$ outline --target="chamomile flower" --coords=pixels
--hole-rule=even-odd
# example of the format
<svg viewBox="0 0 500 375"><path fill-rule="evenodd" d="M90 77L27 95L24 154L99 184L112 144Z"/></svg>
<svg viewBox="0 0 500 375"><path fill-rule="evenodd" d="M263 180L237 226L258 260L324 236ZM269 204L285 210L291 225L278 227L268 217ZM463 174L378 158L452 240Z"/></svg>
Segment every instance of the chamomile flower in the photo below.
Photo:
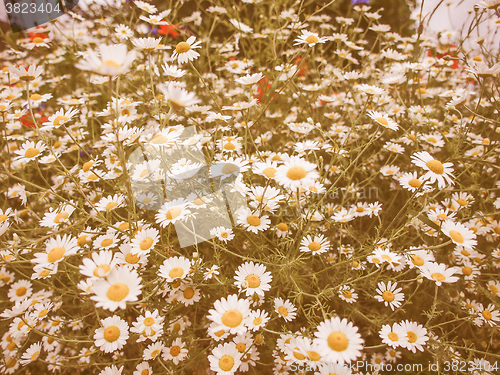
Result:
<svg viewBox="0 0 500 375"><path fill-rule="evenodd" d="M232 343L227 343L221 344L214 348L211 353L208 357L210 364L210 369L215 372L219 375L233 375L239 367L241 363L241 353L237 349L235 343L231 342Z"/></svg>
<svg viewBox="0 0 500 375"><path fill-rule="evenodd" d="M338 296L341 299L349 303L353 303L357 301L358 295L354 290L353 288L347 285L344 285L339 288Z"/></svg>
<svg viewBox="0 0 500 375"><path fill-rule="evenodd" d="M221 330L228 331L232 334L244 334L247 330L247 321L250 311L250 302L246 299L239 299L235 293L227 297L227 299L223 297L220 299L214 302L214 309L210 309L208 319L216 323L210 332L215 332Z"/></svg>
<svg viewBox="0 0 500 375"><path fill-rule="evenodd" d="M320 355L324 357L326 361L341 364L348 363L355 360L360 357L364 341L358 332L358 328L346 319L342 319L334 317L320 323L315 332L316 339L315 340Z"/></svg>
<svg viewBox="0 0 500 375"><path fill-rule="evenodd" d="M259 231L263 231L267 230L270 226L271 221L267 215L259 216L257 212L253 212L249 209L242 209L238 215L237 222L241 225L248 231L258 234Z"/></svg>
<svg viewBox="0 0 500 375"><path fill-rule="evenodd" d="M183 342L181 338L176 338L169 347L164 348L162 356L163 360L167 361L171 360L175 365L177 365L186 358L188 354L188 350L185 343Z"/></svg>
<svg viewBox="0 0 500 375"><path fill-rule="evenodd" d="M257 309L259 310L251 311L248 318L248 326L250 330L255 331L259 330L262 326L263 328L269 320L270 318L267 312L263 310Z"/></svg>
<svg viewBox="0 0 500 375"><path fill-rule="evenodd" d="M192 61L199 57L201 55L192 49L200 48L200 41L196 42L196 37L191 35L186 41L180 42L176 46L175 51L172 55L171 59L173 60L177 59L179 64L183 64L187 62Z"/></svg>
<svg viewBox="0 0 500 375"><path fill-rule="evenodd" d="M316 165L296 156L293 156L287 159L282 166L279 166L275 177L276 180L279 184L288 189L295 190L301 186L314 184L315 180L320 176L316 169Z"/></svg>
<svg viewBox="0 0 500 375"><path fill-rule="evenodd" d="M210 231L210 235L225 243L232 240L235 236L232 229L220 226L218 227L212 228Z"/></svg>
<svg viewBox="0 0 500 375"><path fill-rule="evenodd" d="M20 363L24 366L36 360L40 355L42 346L41 342L37 342L30 345L30 346L23 354L21 358Z"/></svg>
<svg viewBox="0 0 500 375"><path fill-rule="evenodd" d="M397 323L393 323L393 325L383 325L379 333L380 338L382 338L382 342L393 348L402 347L406 347L408 340L405 329L401 325Z"/></svg>
<svg viewBox="0 0 500 375"><path fill-rule="evenodd" d="M417 349L420 351L424 351L423 347L429 338L427 335L427 329L421 325L415 322L406 320L400 323L400 324L406 334L407 340L404 347L416 354Z"/></svg>
<svg viewBox="0 0 500 375"><path fill-rule="evenodd" d="M284 300L281 298L275 298L274 301L274 309L277 314L286 321L291 321L295 319L296 317L296 312L297 308L287 299L288 300Z"/></svg>
<svg viewBox="0 0 500 375"><path fill-rule="evenodd" d="M96 279L102 278L107 276L116 265L117 261L113 255L113 252L109 250L104 250L99 252L94 252L91 254L91 258L83 258L83 264L79 266L81 274L91 278Z"/></svg>
<svg viewBox="0 0 500 375"><path fill-rule="evenodd" d="M444 163L438 160L433 158L427 151L414 153L411 157L413 164L427 170L427 171L422 178L424 180L428 180L431 184L437 181L440 188L444 188L448 185L453 185L454 183L452 178L455 177L452 175L453 169L453 164L448 162Z"/></svg>
<svg viewBox="0 0 500 375"><path fill-rule="evenodd" d="M105 279L100 279L92 286L92 291L96 294L90 298L97 302L95 307L101 307L113 312L117 309L126 309L126 302L132 302L137 301L142 289L141 280L136 270L131 269L125 266L120 267L116 267L109 273Z"/></svg>
<svg viewBox="0 0 500 375"><path fill-rule="evenodd" d="M382 302L387 306L390 306L393 311L401 306L401 302L404 301L404 293L401 293L402 288L397 288L397 283L389 280L387 284L383 282L378 282L376 291L379 295L374 296L377 301Z"/></svg>
<svg viewBox="0 0 500 375"><path fill-rule="evenodd" d="M330 241L322 234L318 234L313 237L312 235L308 235L302 239L300 244L300 248L299 248L301 252L309 252L313 255L320 254L326 252L330 249L331 245Z"/></svg>
<svg viewBox="0 0 500 375"><path fill-rule="evenodd" d="M155 216L156 222L159 225L164 228L170 224L174 224L178 221L182 221L186 219L189 214L191 214L190 205L182 199L177 199L172 201L165 203Z"/></svg>
<svg viewBox="0 0 500 375"><path fill-rule="evenodd" d="M145 252L147 253L151 251L155 247L159 240L159 232L157 229L149 227L150 228L144 228L136 234L136 236L132 239L131 244L131 252L136 254Z"/></svg>
<svg viewBox="0 0 500 375"><path fill-rule="evenodd" d="M79 248L77 243L77 239L69 235L64 235L62 236L58 235L54 238L49 239L46 243L46 249L44 253L35 253L35 259L31 260L38 265L45 265L56 264L62 261L65 257L76 254Z"/></svg>
<svg viewBox="0 0 500 375"><path fill-rule="evenodd" d="M182 256L174 256L176 257L167 258L159 268L158 271L158 276L162 277L168 282L174 282L175 280L182 279L186 278L191 272L192 262L188 259Z"/></svg>
<svg viewBox="0 0 500 375"><path fill-rule="evenodd" d="M458 281L459 277L453 275L457 273L457 269L453 267L449 268L444 264L442 263L428 262L421 267L421 272L424 277L435 282L437 286L441 286L443 282L444 283L454 283Z"/></svg>
<svg viewBox="0 0 500 375"><path fill-rule="evenodd" d="M294 45L306 44L307 46L312 47L319 43L324 43L330 39L326 37L319 37L317 33L309 32L311 31L302 30L302 35L301 35L297 38L294 41Z"/></svg>
<svg viewBox="0 0 500 375"><path fill-rule="evenodd" d="M386 114L376 111L368 111L368 116L373 119L376 123L382 126L391 130L396 131L399 127L397 123L393 120Z"/></svg>
<svg viewBox="0 0 500 375"><path fill-rule="evenodd" d="M235 284L241 291L245 291L247 296L251 296L255 293L264 297L264 292L265 292L271 289L270 283L272 279L271 273L267 271L265 266L260 264L254 263L251 261L240 265L236 271Z"/></svg>
<svg viewBox="0 0 500 375"><path fill-rule="evenodd" d="M26 163L32 160L36 160L46 148L46 147L41 140L36 143L32 141L28 141L22 144L21 149L14 151L14 153L18 155L15 159L23 163Z"/></svg>
<svg viewBox="0 0 500 375"><path fill-rule="evenodd" d="M74 108L66 111L63 109L58 110L56 113L48 118L48 121L44 122L42 125L43 130L48 131L53 129L62 126L71 121L74 116L80 111Z"/></svg>
<svg viewBox="0 0 500 375"><path fill-rule="evenodd" d="M114 195L110 195L107 197L101 199L95 206L96 210L99 211L104 211L109 212L125 205L125 196L121 194L116 194Z"/></svg>
<svg viewBox="0 0 500 375"><path fill-rule="evenodd" d="M96 330L94 336L94 344L102 351L106 353L114 352L114 351L122 349L129 337L129 327L126 321L115 315L102 320L101 321L101 327Z"/></svg>
<svg viewBox="0 0 500 375"><path fill-rule="evenodd" d="M460 223L456 223L450 220L445 220L441 226L441 230L445 235L451 239L453 243L466 249L474 249L477 244L476 234L470 230L464 225Z"/></svg>

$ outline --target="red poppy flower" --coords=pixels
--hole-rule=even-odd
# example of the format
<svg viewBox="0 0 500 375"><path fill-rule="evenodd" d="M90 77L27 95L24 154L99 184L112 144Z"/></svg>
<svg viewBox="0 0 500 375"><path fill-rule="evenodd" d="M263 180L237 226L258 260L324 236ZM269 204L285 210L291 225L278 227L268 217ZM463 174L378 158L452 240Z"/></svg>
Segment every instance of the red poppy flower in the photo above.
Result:
<svg viewBox="0 0 500 375"><path fill-rule="evenodd" d="M172 36L172 37L176 37L180 35L180 34L178 31L177 33L178 27L177 25L173 25L167 24L169 25L161 25L159 30L158 31L159 34L164 35L168 34Z"/></svg>

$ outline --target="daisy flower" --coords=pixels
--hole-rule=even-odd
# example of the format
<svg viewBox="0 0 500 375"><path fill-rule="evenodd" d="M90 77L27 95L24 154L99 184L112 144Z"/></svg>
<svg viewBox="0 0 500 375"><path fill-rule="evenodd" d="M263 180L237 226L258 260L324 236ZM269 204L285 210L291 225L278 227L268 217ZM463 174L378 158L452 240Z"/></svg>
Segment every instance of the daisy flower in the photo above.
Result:
<svg viewBox="0 0 500 375"><path fill-rule="evenodd" d="M115 315L114 316L101 320L101 327L96 330L94 336L94 344L102 351L106 353L114 352L114 351L122 349L126 342L129 336L129 327L126 321Z"/></svg>
<svg viewBox="0 0 500 375"><path fill-rule="evenodd" d="M376 123L386 128L396 131L398 128L398 124L391 119L388 115L377 111L368 111L368 116L373 119Z"/></svg>
<svg viewBox="0 0 500 375"><path fill-rule="evenodd" d="M179 64L183 64L187 62L192 61L199 57L201 55L192 49L200 48L200 41L196 42L196 36L191 36L185 41L181 42L176 45L175 51L172 55L171 59L173 60L177 59Z"/></svg>
<svg viewBox="0 0 500 375"><path fill-rule="evenodd" d="M274 301L274 308L276 313L286 321L291 321L295 319L296 317L296 311L297 309L288 299L284 301L282 298L275 298Z"/></svg>
<svg viewBox="0 0 500 375"><path fill-rule="evenodd" d="M173 109L178 111L186 107L195 105L200 102L194 93L188 91L174 84L170 83L165 85L160 85L159 87L163 94L166 101L170 104Z"/></svg>
<svg viewBox="0 0 500 375"><path fill-rule="evenodd" d="M448 185L453 185L454 183L452 179L454 176L452 175L453 169L453 163L443 163L439 160L435 159L426 151L414 153L411 157L412 163L428 171L425 174L422 178L424 180L429 180L431 184L437 181L440 188L444 188Z"/></svg>
<svg viewBox="0 0 500 375"><path fill-rule="evenodd" d="M174 256L176 257L171 257L164 260L163 264L159 267L158 272L158 276L162 277L168 282L173 282L179 279L183 279L187 277L191 271L192 263L190 260L182 256Z"/></svg>
<svg viewBox="0 0 500 375"><path fill-rule="evenodd" d="M464 225L460 223L456 223L450 220L445 220L441 226L441 231L452 240L453 243L466 249L473 250L477 244L476 234L470 230Z"/></svg>
<svg viewBox="0 0 500 375"><path fill-rule="evenodd" d="M150 360L155 359L159 356L161 355L161 354L165 348L164 344L161 341L157 341L148 345L148 347L144 350L142 355L143 359L147 361Z"/></svg>
<svg viewBox="0 0 500 375"><path fill-rule="evenodd" d="M416 350L423 351L423 344L424 346L427 340L428 342L427 329L415 322L406 320L400 323L400 324L406 334L407 340L404 347L416 354Z"/></svg>
<svg viewBox="0 0 500 375"><path fill-rule="evenodd" d="M96 295L91 297L91 299L97 302L95 307L101 307L110 311L114 312L117 308L122 309L126 309L126 302L133 302L138 300L138 297L141 293L141 279L136 271L125 266L114 268L105 279L100 279L93 285L92 290Z"/></svg>
<svg viewBox="0 0 500 375"><path fill-rule="evenodd" d="M214 302L214 309L210 309L208 319L214 322L215 324L211 331L213 332L221 330L228 331L232 334L241 334L245 333L247 329L246 325L248 316L250 312L250 302L246 299L239 299L235 293L227 297L227 299L223 297L221 299Z"/></svg>
<svg viewBox="0 0 500 375"><path fill-rule="evenodd" d="M69 122L79 111L78 109L70 109L65 112L64 109L59 109L54 115L50 116L46 122L42 123L42 129L47 131L52 129L57 128Z"/></svg>
<svg viewBox="0 0 500 375"><path fill-rule="evenodd" d="M387 345L393 348L402 347L406 347L408 340L405 329L401 325L397 323L393 323L392 327L389 325L383 325L379 333L380 338L382 338L382 342Z"/></svg>
<svg viewBox="0 0 500 375"><path fill-rule="evenodd" d="M141 335L138 341L143 341L147 338L152 338L150 337L155 335L163 333L163 325L164 317L160 316L158 310L154 310L153 312L147 311L142 315L137 318L136 322L132 322L131 332Z"/></svg>
<svg viewBox="0 0 500 375"><path fill-rule="evenodd" d="M217 239L226 243L234 238L234 234L231 228L227 228L221 226L210 229L210 235L213 237L217 237Z"/></svg>
<svg viewBox="0 0 500 375"><path fill-rule="evenodd" d="M137 365L135 370L132 375L152 375L153 373L153 371L151 367L148 362L145 361Z"/></svg>
<svg viewBox="0 0 500 375"><path fill-rule="evenodd" d="M341 299L349 303L355 303L358 297L358 294L354 292L354 289L347 285L344 285L339 288L339 292L338 294Z"/></svg>
<svg viewBox="0 0 500 375"><path fill-rule="evenodd" d="M120 207L124 206L125 202L125 196L121 194L115 194L114 196L110 195L107 197L101 199L95 206L96 210L99 211L106 211L108 212Z"/></svg>
<svg viewBox="0 0 500 375"><path fill-rule="evenodd" d="M155 247L159 240L159 232L157 229L149 227L151 228L144 228L136 234L136 236L132 239L131 244L131 252L135 253L139 253L148 252Z"/></svg>
<svg viewBox="0 0 500 375"><path fill-rule="evenodd" d="M376 291L379 294L373 297L378 300L376 301L383 302L386 306L390 306L393 311L401 306L401 302L404 301L404 293L400 293L403 288L397 288L397 282L392 283L392 281L388 281L388 283L380 282L378 283Z"/></svg>
<svg viewBox="0 0 500 375"><path fill-rule="evenodd" d="M69 204L65 204L56 210L50 210L50 212L44 214L44 216L40 222L39 221L40 226L52 228L56 228L62 223L67 222L70 215L74 212L75 208L74 206Z"/></svg>
<svg viewBox="0 0 500 375"><path fill-rule="evenodd" d="M84 58L74 66L82 70L89 70L102 75L113 76L120 75L128 72L132 63L138 54L133 50L128 53L127 46L123 44L109 45L100 44L99 47L99 53L90 50Z"/></svg>
<svg viewBox="0 0 500 375"><path fill-rule="evenodd" d="M20 302L28 298L32 295L32 283L27 280L22 279L12 284L7 295L11 302Z"/></svg>
<svg viewBox="0 0 500 375"><path fill-rule="evenodd" d="M266 311L258 309L259 310L251 311L248 318L248 325L250 330L255 331L259 330L262 326L263 328L269 320L270 319L268 314Z"/></svg>
<svg viewBox="0 0 500 375"><path fill-rule="evenodd" d="M37 67L34 63L27 68L21 66L17 67L13 66L9 67L9 71L12 76L26 82L32 81L39 77L42 73L44 69L43 69L42 65Z"/></svg>
<svg viewBox="0 0 500 375"><path fill-rule="evenodd" d="M169 202L166 202L155 216L156 222L159 225L164 228L170 224L174 224L178 221L186 220L185 219L191 212L189 209L190 205L182 199L177 199Z"/></svg>
<svg viewBox="0 0 500 375"><path fill-rule="evenodd" d="M108 230L106 234L96 237L92 244L95 248L102 249L107 249L116 247L119 241L118 233L115 232L111 230Z"/></svg>
<svg viewBox="0 0 500 375"><path fill-rule="evenodd" d="M330 241L327 240L323 234L319 234L315 236L308 235L301 240L300 247L300 252L309 252L313 255L320 254L326 252L330 249L331 245Z"/></svg>
<svg viewBox="0 0 500 375"><path fill-rule="evenodd" d="M149 37L147 38L136 38L132 39L132 44L138 49L147 52L153 51L160 44L161 38L156 39L156 38Z"/></svg>
<svg viewBox="0 0 500 375"><path fill-rule="evenodd" d="M13 151L18 155L15 159L23 163L26 163L32 160L37 159L40 155L46 148L42 141L38 141L36 144L32 141L28 141L22 144L21 149Z"/></svg>
<svg viewBox="0 0 500 375"><path fill-rule="evenodd" d="M235 284L239 289L240 291L244 290L247 296L251 296L255 293L264 297L264 292L270 290L270 283L272 280L271 272L266 272L266 267L260 264L254 263L251 261L240 265L236 271Z"/></svg>
<svg viewBox="0 0 500 375"><path fill-rule="evenodd" d="M275 178L279 184L288 189L295 190L304 185L312 185L319 176L319 174L316 170L316 165L296 156L291 156L281 167L279 165Z"/></svg>
<svg viewBox="0 0 500 375"><path fill-rule="evenodd" d="M95 279L106 277L111 271L115 266L117 262L116 258L113 256L113 252L109 250L103 250L99 252L94 252L91 254L91 258L83 258L83 264L79 266L81 274L88 277Z"/></svg>
<svg viewBox="0 0 500 375"><path fill-rule="evenodd" d="M23 354L21 358L20 363L24 366L34 361L40 356L42 344L41 342L37 342L39 343L34 343L30 345L30 346Z"/></svg>
<svg viewBox="0 0 500 375"><path fill-rule="evenodd" d="M500 312L495 309L495 304L490 304L485 308L483 304L479 303L476 309L477 317L474 322L477 326L481 326L485 323L492 327L497 325L500 320Z"/></svg>
<svg viewBox="0 0 500 375"><path fill-rule="evenodd" d="M423 276L430 280L435 281L436 285L440 286L444 283L454 283L458 281L460 277L452 276L458 271L453 267L447 268L446 264L433 262L429 262L421 267L421 272Z"/></svg>
<svg viewBox="0 0 500 375"><path fill-rule="evenodd" d="M304 30L302 30L302 35L301 35L297 38L294 41L294 45L306 44L310 47L312 47L319 43L324 43L330 39L326 37L318 37L318 34Z"/></svg>
<svg viewBox="0 0 500 375"><path fill-rule="evenodd" d="M236 82L243 85L251 85L255 84L261 80L263 78L264 78L263 74L259 72L259 73L252 74L248 74L242 77L235 79L235 83Z"/></svg>
<svg viewBox="0 0 500 375"><path fill-rule="evenodd" d="M212 350L212 354L207 357L210 363L210 369L215 372L219 375L233 375L239 367L241 363L241 354L237 349L235 343L231 342L232 343L227 343L221 344Z"/></svg>
<svg viewBox="0 0 500 375"><path fill-rule="evenodd" d="M176 291L174 295L177 300L187 306L193 305L194 303L199 301L201 297L199 289L194 287L194 285L183 285Z"/></svg>
<svg viewBox="0 0 500 375"><path fill-rule="evenodd" d="M242 225L246 230L252 232L256 234L260 231L266 231L270 226L271 221L267 215L260 216L256 215L249 209L243 209L238 215L238 224Z"/></svg>
<svg viewBox="0 0 500 375"><path fill-rule="evenodd" d="M163 351L162 358L166 361L171 360L176 365L177 365L186 358L188 354L188 350L185 343L180 338L176 338L169 347L165 347Z"/></svg>
<svg viewBox="0 0 500 375"><path fill-rule="evenodd" d="M325 360L340 364L351 362L361 356L364 341L358 332L358 328L353 325L352 322L348 322L345 318L341 320L338 316L322 322L317 328L315 334L316 338L315 341L318 346L319 354L325 358Z"/></svg>
<svg viewBox="0 0 500 375"><path fill-rule="evenodd" d="M57 235L56 238L49 239L46 243L46 249L44 253L36 253L35 258L31 261L37 264L47 266L50 264L56 264L62 261L65 257L76 254L79 248L77 243L77 239L68 235L62 235L64 236Z"/></svg>

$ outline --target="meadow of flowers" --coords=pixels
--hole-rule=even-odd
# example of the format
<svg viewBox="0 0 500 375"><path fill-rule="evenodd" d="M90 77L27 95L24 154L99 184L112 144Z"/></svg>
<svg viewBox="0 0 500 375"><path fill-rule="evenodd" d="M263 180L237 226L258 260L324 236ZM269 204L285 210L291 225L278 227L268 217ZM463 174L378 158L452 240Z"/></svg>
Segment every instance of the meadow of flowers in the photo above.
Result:
<svg viewBox="0 0 500 375"><path fill-rule="evenodd" d="M500 31L500 0L482 0L472 11L474 19L463 39L453 32L434 35L427 31L419 5L412 9L409 28L397 30L382 18L384 10L367 4L286 0L142 1L87 1L55 21L21 33L2 34L0 102L0 374L316 374L496 374L500 365L500 148L500 54L491 37ZM218 165L220 177L233 179L229 190L244 198L229 221L218 222L213 203L221 191L213 172L201 194L181 189L171 181L188 181L204 166ZM180 229L209 231L208 239L187 245L181 242ZM475 32L479 22L490 31L483 35ZM136 152L150 155L140 160L130 158ZM234 208L228 195L222 208Z"/></svg>

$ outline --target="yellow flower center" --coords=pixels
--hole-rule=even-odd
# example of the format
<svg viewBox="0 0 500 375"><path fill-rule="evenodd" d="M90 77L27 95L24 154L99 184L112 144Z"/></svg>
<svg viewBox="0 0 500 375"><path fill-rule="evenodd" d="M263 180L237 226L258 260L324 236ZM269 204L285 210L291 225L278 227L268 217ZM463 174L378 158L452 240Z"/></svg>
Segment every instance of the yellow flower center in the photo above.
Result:
<svg viewBox="0 0 500 375"><path fill-rule="evenodd" d="M60 223L61 219L67 219L69 216L70 215L66 212L61 212L57 214L54 220L54 223Z"/></svg>
<svg viewBox="0 0 500 375"><path fill-rule="evenodd" d="M182 276L184 274L184 270L183 269L179 267L174 267L176 268L172 268L169 272L169 277L175 279L173 278L178 278Z"/></svg>
<svg viewBox="0 0 500 375"><path fill-rule="evenodd" d="M229 142L224 145L224 149L229 150L234 150L236 148L234 144Z"/></svg>
<svg viewBox="0 0 500 375"><path fill-rule="evenodd" d="M188 287L183 291L183 295L185 299L189 300L190 299L194 297L195 292L193 288Z"/></svg>
<svg viewBox="0 0 500 375"><path fill-rule="evenodd" d="M152 238L148 237L144 239L143 239L140 244L140 249L142 250L146 250L150 248L154 242Z"/></svg>
<svg viewBox="0 0 500 375"><path fill-rule="evenodd" d="M191 48L190 44L186 42L181 42L177 44L176 48L176 52L179 54L188 52Z"/></svg>
<svg viewBox="0 0 500 375"><path fill-rule="evenodd" d="M388 338L392 341L397 341L399 340L399 336L395 333L394 332L390 332L388 335Z"/></svg>
<svg viewBox="0 0 500 375"><path fill-rule="evenodd" d="M434 279L438 281L442 281L445 280L445 276L441 273L437 272L436 273L432 273L431 276Z"/></svg>
<svg viewBox="0 0 500 375"><path fill-rule="evenodd" d="M428 161L426 164L427 167L433 172L437 174L443 174L444 172L444 168L443 164L439 161L434 159L435 160Z"/></svg>
<svg viewBox="0 0 500 375"><path fill-rule="evenodd" d="M293 166L295 167L290 168L287 173L286 176L291 180L295 181L300 180L306 177L307 173L305 169L303 167L297 166Z"/></svg>
<svg viewBox="0 0 500 375"><path fill-rule="evenodd" d="M262 322L262 318L258 317L253 320L253 324L256 325L256 326L261 324Z"/></svg>
<svg viewBox="0 0 500 375"><path fill-rule="evenodd" d="M96 277L103 277L111 270L110 266L106 264L103 264L97 267L96 267L93 273Z"/></svg>
<svg viewBox="0 0 500 375"><path fill-rule="evenodd" d="M59 126L62 123L64 123L70 119L66 116L62 115L63 116L57 116L54 120L53 122L55 126Z"/></svg>
<svg viewBox="0 0 500 375"><path fill-rule="evenodd" d="M388 120L386 118L382 117L378 117L374 119L376 120L374 121L376 121L382 125L384 126L388 126L389 124Z"/></svg>
<svg viewBox="0 0 500 375"><path fill-rule="evenodd" d="M118 203L116 202L109 202L105 207L105 209L109 211L113 209L117 206L118 206Z"/></svg>
<svg viewBox="0 0 500 375"><path fill-rule="evenodd" d="M104 65L109 67L118 68L116 69L120 68L121 65L117 62L113 60L107 60L103 62Z"/></svg>
<svg viewBox="0 0 500 375"><path fill-rule="evenodd" d="M352 298L352 292L348 290L343 290L345 291L342 291L343 296L348 299Z"/></svg>
<svg viewBox="0 0 500 375"><path fill-rule="evenodd" d="M221 370L225 371L229 371L233 368L234 364L234 358L231 356L229 355L225 355L221 357L219 361L219 366Z"/></svg>
<svg viewBox="0 0 500 375"><path fill-rule="evenodd" d="M1 215L0 216L0 223L5 222L3 221L7 220L8 216L3 214Z"/></svg>
<svg viewBox="0 0 500 375"><path fill-rule="evenodd" d="M273 178L277 172L275 168L271 167L270 167L263 169L263 173L266 177L270 178Z"/></svg>
<svg viewBox="0 0 500 375"><path fill-rule="evenodd" d="M30 97L31 100L36 101L42 99L42 96L38 94L34 93L36 94L32 94Z"/></svg>
<svg viewBox="0 0 500 375"><path fill-rule="evenodd" d="M408 331L407 334L408 341L411 343L413 343L417 341L417 336L414 332L410 331Z"/></svg>
<svg viewBox="0 0 500 375"><path fill-rule="evenodd" d="M472 274L472 268L471 268L467 266L466 266L462 268L462 271L464 275L469 276Z"/></svg>
<svg viewBox="0 0 500 375"><path fill-rule="evenodd" d="M384 291L382 294L383 299L388 302L392 302L394 299L395 298L393 293L390 291Z"/></svg>
<svg viewBox="0 0 500 375"><path fill-rule="evenodd" d="M329 347L333 350L339 352L346 350L349 344L349 341L346 335L342 332L336 331L338 332L333 332L328 336L327 341Z"/></svg>
<svg viewBox="0 0 500 375"><path fill-rule="evenodd" d="M64 247L53 247L55 248L51 249L49 253L47 258L50 263L53 263L59 260L63 257L66 250Z"/></svg>
<svg viewBox="0 0 500 375"><path fill-rule="evenodd" d="M245 279L247 283L250 288L257 288L261 283L260 279L257 275L253 274L249 274Z"/></svg>
<svg viewBox="0 0 500 375"><path fill-rule="evenodd" d="M492 316L491 312L487 310L483 310L481 313L485 320L489 320L493 317Z"/></svg>
<svg viewBox="0 0 500 375"><path fill-rule="evenodd" d="M25 152L25 157L28 158L32 158L39 154L40 152L41 151L36 148L28 148Z"/></svg>
<svg viewBox="0 0 500 375"><path fill-rule="evenodd" d="M278 309L278 313L283 316L286 317L288 316L288 311L284 306L280 306Z"/></svg>
<svg viewBox="0 0 500 375"><path fill-rule="evenodd" d="M254 215L249 215L247 219L247 223L251 225L252 226L259 226L261 223L261 221L259 217Z"/></svg>
<svg viewBox="0 0 500 375"><path fill-rule="evenodd" d="M305 40L306 42L310 44L315 43L317 43L319 41L318 37L315 37L317 36L311 34L311 35L308 36Z"/></svg>
<svg viewBox="0 0 500 375"><path fill-rule="evenodd" d="M233 309L234 310L229 310L224 313L222 317L222 323L226 326L233 328L239 326L243 320L243 316L240 311Z"/></svg>
<svg viewBox="0 0 500 375"><path fill-rule="evenodd" d="M408 183L411 187L415 188L419 188L421 185L422 184L420 180L415 178L413 179L411 179Z"/></svg>
<svg viewBox="0 0 500 375"><path fill-rule="evenodd" d="M113 245L113 240L109 238L104 239L101 243L102 248L103 247L107 247L111 245L112 243Z"/></svg>
<svg viewBox="0 0 500 375"><path fill-rule="evenodd" d="M277 228L281 231L288 231L288 225L284 223L279 223L277 226Z"/></svg>
<svg viewBox="0 0 500 375"><path fill-rule="evenodd" d="M118 327L116 326L108 326L104 331L104 339L109 342L113 342L117 340L120 336L120 331Z"/></svg>
<svg viewBox="0 0 500 375"><path fill-rule="evenodd" d="M166 218L169 220L172 220L176 218L181 214L182 210L180 207L174 207L170 209L169 209L166 214Z"/></svg>
<svg viewBox="0 0 500 375"><path fill-rule="evenodd" d="M317 251L321 248L321 244L318 242L315 241L311 242L308 246L308 248L312 251Z"/></svg>
<svg viewBox="0 0 500 375"><path fill-rule="evenodd" d="M240 353L244 353L246 349L246 345L243 343L239 343L236 346L236 348Z"/></svg>
<svg viewBox="0 0 500 375"><path fill-rule="evenodd" d="M454 230L450 230L449 235L454 242L463 243L464 243L464 239L463 235L459 232Z"/></svg>
<svg viewBox="0 0 500 375"><path fill-rule="evenodd" d="M115 302L118 302L123 300L129 293L129 288L126 284L122 283L115 283L108 289L107 293L107 297L111 300Z"/></svg>
<svg viewBox="0 0 500 375"><path fill-rule="evenodd" d="M16 294L19 298L20 297L26 294L27 290L27 288L22 286L18 288L17 287Z"/></svg>
<svg viewBox="0 0 500 375"><path fill-rule="evenodd" d="M172 356L175 357L179 355L181 350L181 348L179 346L175 345L176 346L172 346L169 351Z"/></svg>
<svg viewBox="0 0 500 375"><path fill-rule="evenodd" d="M469 203L464 199L458 199L457 202L460 206L465 206Z"/></svg>

